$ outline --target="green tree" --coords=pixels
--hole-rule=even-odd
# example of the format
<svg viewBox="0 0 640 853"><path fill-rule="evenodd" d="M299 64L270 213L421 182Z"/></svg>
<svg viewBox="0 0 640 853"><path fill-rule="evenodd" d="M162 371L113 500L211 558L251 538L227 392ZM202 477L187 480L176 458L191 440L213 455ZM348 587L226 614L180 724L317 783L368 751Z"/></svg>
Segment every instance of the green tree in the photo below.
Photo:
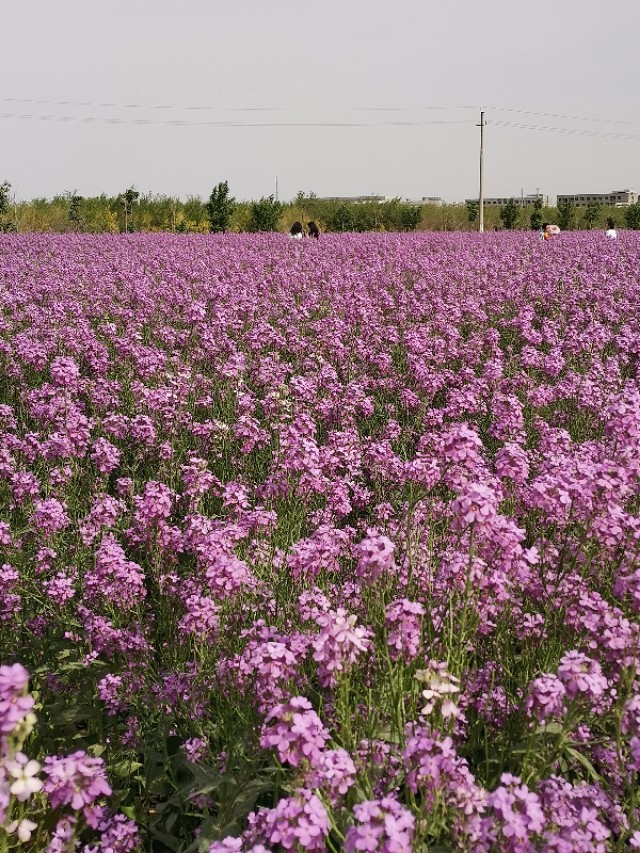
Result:
<svg viewBox="0 0 640 853"><path fill-rule="evenodd" d="M602 204L596 201L592 201L587 204L584 215L584 221L587 229L591 229L597 221L602 209Z"/></svg>
<svg viewBox="0 0 640 853"><path fill-rule="evenodd" d="M532 230L539 230L543 224L543 217L542 212L543 202L541 197L537 196L534 202L533 208L534 208L533 212L530 217L531 226Z"/></svg>
<svg viewBox="0 0 640 853"><path fill-rule="evenodd" d="M558 216L558 226L564 231L573 229L575 225L576 213L575 205L570 202L565 202L557 204Z"/></svg>
<svg viewBox="0 0 640 853"><path fill-rule="evenodd" d="M229 223L235 207L235 199L229 197L229 188L227 180L218 184L212 191L210 195L209 200L205 206L209 223L210 231L216 233L224 233L228 230Z"/></svg>
<svg viewBox="0 0 640 853"><path fill-rule="evenodd" d="M519 210L515 201L512 197L507 204L500 209L500 218L505 228L509 230L513 230L517 224L519 216Z"/></svg>
<svg viewBox="0 0 640 853"><path fill-rule="evenodd" d="M16 223L9 217L10 205L9 201L10 197L11 184L6 179L0 186L0 232L16 231Z"/></svg>
<svg viewBox="0 0 640 853"><path fill-rule="evenodd" d="M640 202L636 202L635 204L630 205L625 209L624 214L625 223L628 228L634 230L640 230Z"/></svg>
<svg viewBox="0 0 640 853"><path fill-rule="evenodd" d="M479 214L479 201L470 200L466 202L467 218L469 223L473 224L477 221Z"/></svg>
<svg viewBox="0 0 640 853"><path fill-rule="evenodd" d="M263 197L259 201L251 203L249 225L249 231L254 232L273 232L277 230L278 222L283 210L284 206L281 202L275 200L273 194L268 197Z"/></svg>
<svg viewBox="0 0 640 853"><path fill-rule="evenodd" d="M117 200L122 206L124 214L124 232L129 233L133 231L133 205L140 195L132 186L123 193L118 196Z"/></svg>
<svg viewBox="0 0 640 853"><path fill-rule="evenodd" d="M78 195L75 190L66 194L69 206L68 213L68 219L75 231L80 231L84 230L84 223L82 217L82 204L84 200L82 196Z"/></svg>
<svg viewBox="0 0 640 853"><path fill-rule="evenodd" d="M207 213L205 204L199 196L188 196L186 201L182 206L182 211L187 220L185 230L189 231L206 232L208 225Z"/></svg>
<svg viewBox="0 0 640 853"><path fill-rule="evenodd" d="M139 198L140 193L132 187L130 187L119 195L116 200L117 205L121 205L124 215L124 230L125 234L130 234L133 230L133 208L134 202Z"/></svg>
<svg viewBox="0 0 640 853"><path fill-rule="evenodd" d="M358 232L365 232L379 229L382 223L381 212L378 204L364 203L360 203L355 206L353 213L354 221L354 229Z"/></svg>
<svg viewBox="0 0 640 853"><path fill-rule="evenodd" d="M409 205L407 206L403 206L400 211L400 223L404 230L411 231L415 231L422 220L422 207Z"/></svg>
<svg viewBox="0 0 640 853"><path fill-rule="evenodd" d="M355 228L355 218L351 208L349 205L342 203L333 211L327 223L329 230L336 232L342 232L353 231Z"/></svg>

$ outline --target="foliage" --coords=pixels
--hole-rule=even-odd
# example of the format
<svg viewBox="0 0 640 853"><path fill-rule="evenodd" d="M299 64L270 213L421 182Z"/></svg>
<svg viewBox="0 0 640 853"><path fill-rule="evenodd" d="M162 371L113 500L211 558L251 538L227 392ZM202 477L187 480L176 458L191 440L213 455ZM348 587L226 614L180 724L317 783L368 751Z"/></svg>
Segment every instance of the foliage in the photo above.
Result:
<svg viewBox="0 0 640 853"><path fill-rule="evenodd" d="M250 232L272 232L277 230L279 220L282 214L284 206L281 202L275 200L273 194L268 197L263 197L259 201L251 203L250 207L251 213L248 228Z"/></svg>
<svg viewBox="0 0 640 853"><path fill-rule="evenodd" d="M627 207L624 212L625 223L628 228L634 230L640 230L640 202L636 202L636 203Z"/></svg>
<svg viewBox="0 0 640 853"><path fill-rule="evenodd" d="M356 220L353 208L345 204L340 204L335 210L327 223L328 229L335 232L343 232L354 231Z"/></svg>
<svg viewBox="0 0 640 853"><path fill-rule="evenodd" d="M573 229L575 225L576 215L576 210L575 205L570 202L559 203L557 207L558 213L558 225L562 231L567 231Z"/></svg>
<svg viewBox="0 0 640 853"><path fill-rule="evenodd" d="M283 203L276 228L286 234L294 221L316 221L323 231L342 230L363 231L372 230L399 231L412 230L415 221L417 230L434 231L467 231L476 229L478 223L469 220L469 210L465 204L413 205L397 198L379 202L357 202L318 198L315 194L299 192L293 202ZM111 197L106 195L82 198L80 224L69 219L69 193L49 199L42 198L19 202L11 206L11 216L5 216L5 222L10 228L21 232L42 231L61 233L80 230L91 233L123 231L132 224L125 220L122 196ZM141 193L133 204L136 231L152 232L209 233L211 225L207 210L208 200L204 201L199 196L189 196L186 200L159 194ZM252 229L252 201L236 201L230 210L227 231L244 232ZM562 226L562 209L542 208L542 221L557 222L564 231L575 227L576 208L572 207L568 209L569 225ZM492 230L501 223L499 207L485 206L484 217L485 230ZM602 210L597 221L605 222L606 217L621 213L614 206Z"/></svg>
<svg viewBox="0 0 640 853"><path fill-rule="evenodd" d="M508 201L506 205L500 208L500 218L504 227L508 230L512 230L516 227L519 217L519 209L514 199L513 198Z"/></svg>
<svg viewBox="0 0 640 853"><path fill-rule="evenodd" d="M122 229L125 233L130 233L134 231L133 212L133 206L139 197L140 193L131 186L116 198L116 205L122 207L123 217L124 221Z"/></svg>
<svg viewBox="0 0 640 853"><path fill-rule="evenodd" d="M478 220L479 212L479 201L466 201L467 218L469 223L474 224Z"/></svg>
<svg viewBox="0 0 640 853"><path fill-rule="evenodd" d="M69 204L69 208L68 219L75 231L82 231L84 223L82 216L82 204L84 200L82 196L78 195L75 190L68 193L67 196Z"/></svg>
<svg viewBox="0 0 640 853"><path fill-rule="evenodd" d="M9 201L11 188L11 184L5 180L0 186L0 232L7 232L15 230L15 222L9 218Z"/></svg>
<svg viewBox="0 0 640 853"><path fill-rule="evenodd" d="M543 202L541 197L536 197L533 207L534 209L530 217L530 221L532 230L539 230L542 226L544 221L542 212Z"/></svg>
<svg viewBox="0 0 640 853"><path fill-rule="evenodd" d="M211 192L206 208L210 231L214 233L225 233L228 229L231 218L235 205L235 199L229 197L229 188L227 180L218 184Z"/></svg>
<svg viewBox="0 0 640 853"><path fill-rule="evenodd" d="M401 207L400 212L400 223L404 230L411 231L415 231L422 220L422 209L420 206L406 205Z"/></svg>
<svg viewBox="0 0 640 853"><path fill-rule="evenodd" d="M11 184L5 180L0 186L0 216L5 216L9 209L9 197L11 188Z"/></svg>
<svg viewBox="0 0 640 853"><path fill-rule="evenodd" d="M596 224L604 206L600 202L592 201L587 204L584 213L584 221L587 229L591 229Z"/></svg>

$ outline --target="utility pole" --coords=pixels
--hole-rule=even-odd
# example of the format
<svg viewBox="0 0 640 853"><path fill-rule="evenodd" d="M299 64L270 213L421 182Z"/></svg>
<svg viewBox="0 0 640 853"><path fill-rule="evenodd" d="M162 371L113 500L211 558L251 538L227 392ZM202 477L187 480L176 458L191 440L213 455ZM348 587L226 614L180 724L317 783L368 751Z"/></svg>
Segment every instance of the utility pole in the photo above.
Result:
<svg viewBox="0 0 640 853"><path fill-rule="evenodd" d="M479 172L479 231L480 233L484 232L484 203L483 180L483 131L485 122L484 121L484 111L481 111L479 128L480 126L480 149Z"/></svg>
<svg viewBox="0 0 640 853"><path fill-rule="evenodd" d="M275 181L275 202L279 201L278 184L278 177L276 174Z"/></svg>

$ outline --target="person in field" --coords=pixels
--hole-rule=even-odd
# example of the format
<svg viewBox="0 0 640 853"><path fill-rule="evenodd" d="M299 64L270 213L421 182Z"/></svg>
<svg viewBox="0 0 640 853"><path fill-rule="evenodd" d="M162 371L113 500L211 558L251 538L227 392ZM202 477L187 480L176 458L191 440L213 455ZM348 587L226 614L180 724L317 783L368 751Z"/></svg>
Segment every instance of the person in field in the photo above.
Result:
<svg viewBox="0 0 640 853"><path fill-rule="evenodd" d="M617 233L614 220L610 216L607 220L607 227L605 232L605 236L610 239L617 239Z"/></svg>
<svg viewBox="0 0 640 853"><path fill-rule="evenodd" d="M320 232L318 227L314 221L310 221L308 224L308 233L309 237L319 240Z"/></svg>
<svg viewBox="0 0 640 853"><path fill-rule="evenodd" d="M303 229L302 225L299 221L295 221L292 225L290 229L290 237L297 240L301 240L303 237Z"/></svg>

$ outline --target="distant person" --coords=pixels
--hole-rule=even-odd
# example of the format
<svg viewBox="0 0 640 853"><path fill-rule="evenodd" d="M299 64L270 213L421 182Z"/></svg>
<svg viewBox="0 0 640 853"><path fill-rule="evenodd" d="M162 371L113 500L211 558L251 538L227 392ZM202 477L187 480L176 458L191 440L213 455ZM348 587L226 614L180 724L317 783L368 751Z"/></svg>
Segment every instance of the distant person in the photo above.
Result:
<svg viewBox="0 0 640 853"><path fill-rule="evenodd" d="M302 225L299 221L295 221L292 225L290 229L290 237L297 240L301 240L303 237L303 229Z"/></svg>
<svg viewBox="0 0 640 853"><path fill-rule="evenodd" d="M308 224L308 229L309 237L319 240L320 232L318 227L314 221L310 221Z"/></svg>
<svg viewBox="0 0 640 853"><path fill-rule="evenodd" d="M549 223L544 223L542 224L540 232L540 240L546 240L550 239L551 235L549 231Z"/></svg>
<svg viewBox="0 0 640 853"><path fill-rule="evenodd" d="M610 239L617 239L617 233L614 221L610 216L607 220L607 227L605 232L605 236Z"/></svg>

